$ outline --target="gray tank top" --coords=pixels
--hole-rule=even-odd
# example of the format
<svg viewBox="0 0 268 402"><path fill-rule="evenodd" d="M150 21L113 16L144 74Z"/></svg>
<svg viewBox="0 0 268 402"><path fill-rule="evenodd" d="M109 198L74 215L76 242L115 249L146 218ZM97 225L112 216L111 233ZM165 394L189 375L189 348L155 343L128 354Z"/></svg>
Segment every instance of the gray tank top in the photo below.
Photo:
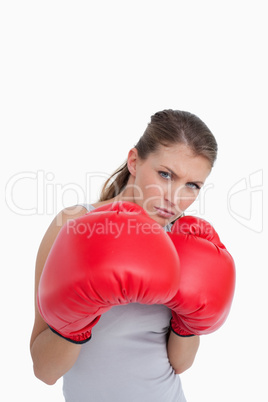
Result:
<svg viewBox="0 0 268 402"><path fill-rule="evenodd" d="M63 391L66 402L186 402L181 385L180 376L176 375L168 360L166 345L171 313L168 308L162 305L144 305L136 303L126 305L116 306L101 316L99 321L92 331L92 336L91 340L82 345L80 354L75 364L63 377ZM89 211L95 208L90 205L84 205Z"/></svg>

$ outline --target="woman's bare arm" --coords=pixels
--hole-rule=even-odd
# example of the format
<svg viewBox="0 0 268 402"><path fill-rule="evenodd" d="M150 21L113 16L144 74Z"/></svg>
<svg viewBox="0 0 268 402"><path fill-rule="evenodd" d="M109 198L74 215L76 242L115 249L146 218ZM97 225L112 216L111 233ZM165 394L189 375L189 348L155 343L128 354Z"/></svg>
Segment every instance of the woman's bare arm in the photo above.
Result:
<svg viewBox="0 0 268 402"><path fill-rule="evenodd" d="M168 343L167 347L169 360L176 374L180 374L182 373L192 366L193 363L200 344L200 337L198 336L186 337L182 337L177 335L171 331L169 336Z"/></svg>
<svg viewBox="0 0 268 402"><path fill-rule="evenodd" d="M68 208L58 214L52 222L44 236L39 248L36 261L35 282L35 319L30 342L30 349L33 362L33 367L36 377L50 385L54 384L57 380L71 368L75 362L80 352L81 346L70 342L60 337L52 332L42 318L38 310L36 303L36 295L42 271L46 260L50 250L62 226L70 219L74 219L87 213L86 208L77 206Z"/></svg>

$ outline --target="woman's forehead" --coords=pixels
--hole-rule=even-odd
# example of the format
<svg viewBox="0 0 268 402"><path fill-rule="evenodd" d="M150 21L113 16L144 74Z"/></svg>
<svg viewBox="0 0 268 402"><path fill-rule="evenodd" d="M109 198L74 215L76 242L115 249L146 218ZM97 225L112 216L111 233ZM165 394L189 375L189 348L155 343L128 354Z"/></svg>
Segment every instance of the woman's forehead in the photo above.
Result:
<svg viewBox="0 0 268 402"><path fill-rule="evenodd" d="M161 166L171 170L178 176L184 176L188 173L193 173L197 172L202 171L205 175L209 173L211 169L211 163L207 158L202 155L196 155L187 145L181 144L177 144L173 146L165 146L161 145L155 153L151 154L151 161Z"/></svg>

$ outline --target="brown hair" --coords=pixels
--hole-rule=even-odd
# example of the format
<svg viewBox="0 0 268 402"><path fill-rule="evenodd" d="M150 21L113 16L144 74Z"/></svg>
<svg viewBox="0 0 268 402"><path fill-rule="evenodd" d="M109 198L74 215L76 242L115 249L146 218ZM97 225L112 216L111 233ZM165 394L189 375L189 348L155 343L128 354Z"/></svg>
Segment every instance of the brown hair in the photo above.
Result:
<svg viewBox="0 0 268 402"><path fill-rule="evenodd" d="M217 156L217 143L212 133L202 120L194 114L185 111L173 110L170 109L158 112L151 117L151 120L144 133L135 146L138 152L139 157L143 160L147 158L149 154L157 151L159 145L168 146L175 144L184 144L190 147L195 154L206 157L209 161L212 168ZM105 183L101 191L100 201L108 200L119 194L127 184L130 175L126 161L115 171Z"/></svg>

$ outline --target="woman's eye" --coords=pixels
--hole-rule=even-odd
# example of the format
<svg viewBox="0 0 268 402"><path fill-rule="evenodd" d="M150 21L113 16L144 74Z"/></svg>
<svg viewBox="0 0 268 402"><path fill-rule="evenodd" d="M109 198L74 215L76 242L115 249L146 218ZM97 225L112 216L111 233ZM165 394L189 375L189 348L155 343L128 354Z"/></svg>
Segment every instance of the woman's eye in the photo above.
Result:
<svg viewBox="0 0 268 402"><path fill-rule="evenodd" d="M199 190L200 190L200 186L195 183L190 182L186 184L187 187L192 189Z"/></svg>
<svg viewBox="0 0 268 402"><path fill-rule="evenodd" d="M163 171L159 171L159 175L165 179L171 179L171 174L168 172Z"/></svg>

